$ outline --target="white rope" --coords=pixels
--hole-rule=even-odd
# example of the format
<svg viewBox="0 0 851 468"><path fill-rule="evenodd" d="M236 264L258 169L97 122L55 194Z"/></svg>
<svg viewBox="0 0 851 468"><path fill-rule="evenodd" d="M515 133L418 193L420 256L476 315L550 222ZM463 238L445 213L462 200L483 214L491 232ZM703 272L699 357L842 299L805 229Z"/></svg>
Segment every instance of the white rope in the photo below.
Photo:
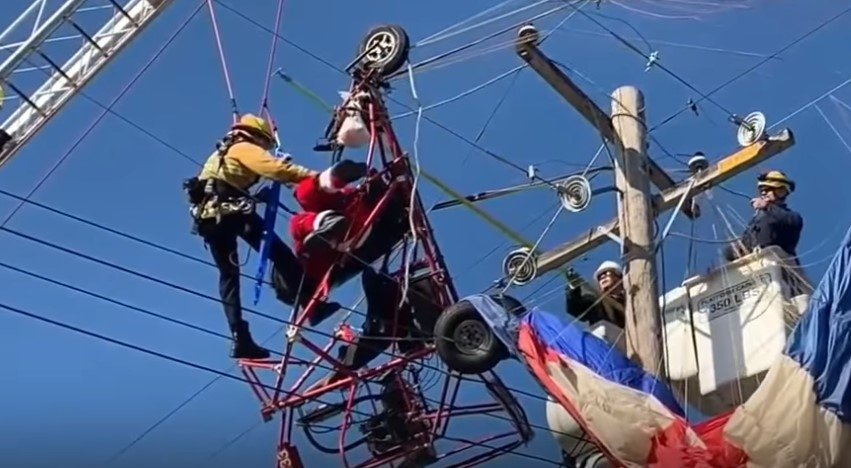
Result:
<svg viewBox="0 0 851 468"><path fill-rule="evenodd" d="M420 47L436 41L440 40L439 36L447 33L477 18L484 16L505 6L515 0L506 0L501 3L478 13L464 20L458 22L448 27L421 40L415 44L416 47Z"/></svg>
<svg viewBox="0 0 851 468"><path fill-rule="evenodd" d="M422 108L422 111L427 111L456 101L472 94L486 87L496 83L510 76L514 73L525 67L527 65L519 65L487 81L465 91L457 95L427 106ZM404 113L391 117L391 121L418 114L419 110Z"/></svg>
<svg viewBox="0 0 851 468"><path fill-rule="evenodd" d="M552 0L541 0L537 2L511 11L490 19L481 22L452 33L446 34L440 37L434 38L427 38L417 43L416 46L419 47L423 46L447 39L472 30L514 15L549 2ZM483 14L491 11L509 2L502 2L504 3L483 12Z"/></svg>
<svg viewBox="0 0 851 468"><path fill-rule="evenodd" d="M416 198L417 188L421 170L418 152L420 131L423 111L423 107L418 95L414 78L414 72L410 62L407 64L409 81L412 97L417 105L417 117L415 125L415 130L413 148L413 157L415 168L411 191L409 197L409 225L412 235L412 244L416 249L416 244L418 240L417 231L414 219L414 207ZM406 300L409 287L411 258L413 254L413 249L405 260L405 269L403 287L399 307L401 307Z"/></svg>
<svg viewBox="0 0 851 468"><path fill-rule="evenodd" d="M851 151L851 146L845 139L828 118L819 105L815 103L815 107L825 122L850 153Z"/></svg>
<svg viewBox="0 0 851 468"><path fill-rule="evenodd" d="M772 129L777 126L801 112L811 107L817 103L822 99L851 83L851 77L843 82L804 105L794 111L770 126L766 129L768 130Z"/></svg>

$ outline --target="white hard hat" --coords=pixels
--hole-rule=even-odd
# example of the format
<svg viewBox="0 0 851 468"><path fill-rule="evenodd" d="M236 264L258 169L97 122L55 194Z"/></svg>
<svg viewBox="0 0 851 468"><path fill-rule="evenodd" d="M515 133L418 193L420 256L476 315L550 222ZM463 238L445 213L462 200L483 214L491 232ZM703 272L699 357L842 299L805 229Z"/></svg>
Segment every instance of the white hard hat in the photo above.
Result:
<svg viewBox="0 0 851 468"><path fill-rule="evenodd" d="M617 262L611 261L604 261L599 265L594 274L594 278L598 278L602 272L603 273L607 271L613 271L620 276L624 275L623 274L621 266Z"/></svg>

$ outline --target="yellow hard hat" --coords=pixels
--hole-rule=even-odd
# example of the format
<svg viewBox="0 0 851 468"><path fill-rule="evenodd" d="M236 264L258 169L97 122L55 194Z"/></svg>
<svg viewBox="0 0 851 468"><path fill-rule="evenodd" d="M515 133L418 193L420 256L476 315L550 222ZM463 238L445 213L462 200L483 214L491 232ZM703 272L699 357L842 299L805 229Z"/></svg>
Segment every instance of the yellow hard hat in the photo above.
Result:
<svg viewBox="0 0 851 468"><path fill-rule="evenodd" d="M758 187L783 188L792 193L795 189L795 183L783 173L779 171L772 170L761 174L758 177Z"/></svg>
<svg viewBox="0 0 851 468"><path fill-rule="evenodd" d="M237 123L233 125L232 129L245 131L252 135L263 138L271 142L275 142L276 139L271 125L265 120L253 114L246 114L241 117Z"/></svg>

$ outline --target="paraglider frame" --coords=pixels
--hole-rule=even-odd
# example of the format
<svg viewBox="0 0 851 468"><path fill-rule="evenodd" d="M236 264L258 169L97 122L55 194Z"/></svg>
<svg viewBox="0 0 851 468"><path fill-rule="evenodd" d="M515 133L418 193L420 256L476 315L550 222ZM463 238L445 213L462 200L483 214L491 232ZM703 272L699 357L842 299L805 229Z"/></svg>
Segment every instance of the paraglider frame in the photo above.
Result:
<svg viewBox="0 0 851 468"><path fill-rule="evenodd" d="M303 466L292 436L296 410L311 402L327 403L321 399L333 392L346 392L345 403L337 405L344 418L340 427L337 450L343 466L374 467L410 458L425 450L430 450L430 463L476 448L481 449L478 453L460 462L455 466L475 466L514 450L533 438L525 412L494 372L465 376L440 369L443 376L439 399L427 399L416 382L408 382L403 393L407 403L406 423L425 427L413 439L382 453L370 449L370 459L356 463L349 462L353 444L346 445L347 433L355 424L357 397L358 390L389 377L425 367L425 360L436 352L433 338L418 350L400 354L392 353L389 360L373 368L366 368L353 372L345 371L342 363L329 354L337 344L353 343L354 334L347 324L338 326L327 345L321 346L302 335L303 324L334 287L359 274L362 269L348 272L344 278L333 278L335 264L325 275L311 300L301 313L295 307L291 315L285 348L280 359L241 360L240 367L253 392L261 402L261 416L268 423L278 411L282 413L280 436L278 442L278 466L298 467ZM385 78L399 69L408 57L408 37L399 26L379 26L370 31L361 46L360 57L377 57L393 67L361 65L353 70L349 96L361 98L362 118L369 128L370 138L366 160L371 169L370 175L358 188L359 192L369 190L370 182L382 179L387 187L358 231L346 239L358 239L385 216L389 204L402 198L406 206L406 233L401 240L401 268L390 275L408 281L411 272L426 273L417 279L427 281L433 294L430 299L439 311L445 311L458 301L458 296L438 246L418 192L414 188L414 177L408 157L399 144L385 107L383 93L389 89ZM434 444L446 435L451 418L471 415L492 415L512 425L507 432L483 437L476 441L459 441L450 449L437 454ZM367 54L365 48L375 34L385 36L397 34L399 47L390 51L405 57L383 57ZM462 381L484 386L491 398L487 403L461 405L457 402ZM346 375L330 383L321 382L308 390L302 389L312 374L322 367ZM390 251L366 260L358 259L356 249L351 253L341 253L341 263L354 259L370 264L384 257L385 268L390 262L389 256L398 243ZM284 379L293 375L298 366L307 366L288 390L284 388ZM339 106L328 129L338 128L344 106ZM313 358L296 357L293 352L296 344L301 345ZM265 371L274 374L274 384L263 383L261 376ZM344 148L335 148L333 158L338 160ZM381 418L380 410L375 409L371 419ZM317 446L306 431L310 443Z"/></svg>

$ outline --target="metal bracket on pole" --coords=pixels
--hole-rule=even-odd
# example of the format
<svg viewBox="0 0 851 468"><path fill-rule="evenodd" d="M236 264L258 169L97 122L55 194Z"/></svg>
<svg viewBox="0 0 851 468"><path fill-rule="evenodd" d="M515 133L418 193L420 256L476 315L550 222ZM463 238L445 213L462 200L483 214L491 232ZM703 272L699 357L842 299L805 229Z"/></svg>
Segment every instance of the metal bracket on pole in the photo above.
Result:
<svg viewBox="0 0 851 468"><path fill-rule="evenodd" d="M615 242L618 243L622 251L624 246L624 240L620 236L616 235L612 232L613 230L612 226L597 226L596 230Z"/></svg>
<svg viewBox="0 0 851 468"><path fill-rule="evenodd" d="M690 193L696 182L696 180L693 176L681 197L674 212L671 215L663 231L660 238L657 242L657 249L667 236L678 214L679 210L685 202L689 197Z"/></svg>

